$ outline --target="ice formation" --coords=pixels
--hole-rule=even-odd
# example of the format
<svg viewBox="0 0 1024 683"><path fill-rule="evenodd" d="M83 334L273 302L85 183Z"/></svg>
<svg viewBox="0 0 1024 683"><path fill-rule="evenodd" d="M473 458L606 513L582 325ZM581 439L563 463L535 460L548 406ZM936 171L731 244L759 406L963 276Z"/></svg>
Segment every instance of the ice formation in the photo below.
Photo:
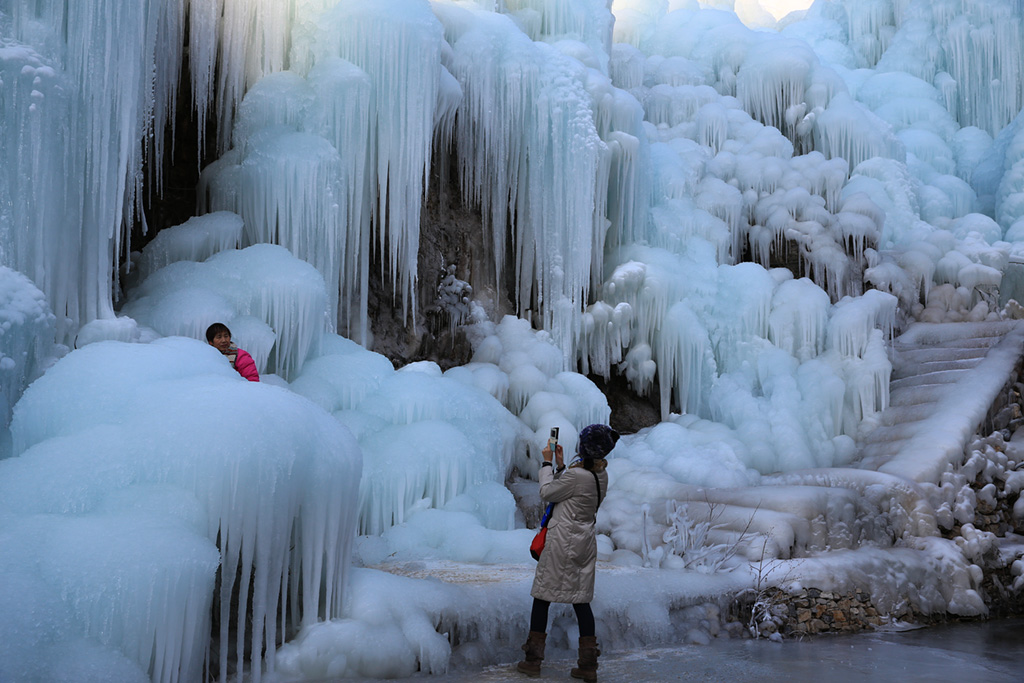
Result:
<svg viewBox="0 0 1024 683"><path fill-rule="evenodd" d="M377 534L405 521L411 510L423 507L441 507L473 486L485 482L502 483L522 434L520 425L496 399L483 389L444 377L436 364L409 365L396 372L387 359L342 338L327 339L324 353L309 363L292 385L293 390L320 404L355 434L367 456L358 500L360 533Z"/></svg>
<svg viewBox="0 0 1024 683"><path fill-rule="evenodd" d="M183 224L162 230L156 236L147 246L128 274L136 282L144 280L157 270L178 261L203 261L218 252L239 247L244 223L239 215L226 212L213 212L190 219Z"/></svg>
<svg viewBox="0 0 1024 683"><path fill-rule="evenodd" d="M82 638L122 653L155 681L196 680L201 674L208 645L215 574L222 567L219 595L219 678L226 674L229 657L241 667L251 653L267 648L268 667L273 668L273 647L296 625L339 613L347 571L362 456L350 432L304 399L279 388L241 381L214 349L199 341L171 337L148 344L96 343L72 353L36 381L17 405L12 426L14 457L2 461L0 516L4 521L6 551L2 567L5 585L33 584L56 597L47 618L65 620L69 626L50 633L27 627L36 612L22 602L5 625L5 669L13 680L58 678L64 673L25 653ZM238 631L229 652L229 624L238 624ZM58 420L47 408L56 401L63 407Z"/></svg>
<svg viewBox="0 0 1024 683"><path fill-rule="evenodd" d="M597 613L618 645L678 636L667 604L748 586L749 576L708 574L697 589L670 571L799 558L832 547L846 552L806 566L802 580L871 585L883 603L899 599L884 586L900 581L923 610L979 614L974 565L993 541L968 525L974 503L1020 492L1017 477L966 492L975 459L956 472L964 426L947 418L941 439L878 465L880 472L848 470L861 432L890 414L891 337L909 321L981 323L998 319L1010 291L1024 297L1024 58L1021 1L699 0L287 0L8 0L0 3L0 396L0 605L15 617L0 640L0 677L54 678L84 662L109 679L194 680L202 671L217 566L238 577L221 581L217 668L224 679L229 655L255 679L276 669L304 677L405 675L487 660L526 620L496 619L526 599L526 579L499 589L496 609L481 590L431 586L369 568L356 572L360 594L343 605L350 538L366 567L396 562L517 563L525 534L504 484L512 474L532 476L549 429L557 425L570 452L578 427L610 419L609 403L588 376L624 377L634 391L660 403L662 423L621 442L610 470L613 485L599 519L601 560L621 570ZM400 368L371 351L370 278L379 276L410 324L416 317L421 211L433 171L457 176L464 203L480 210L484 249L467 280L448 280L450 324L462 326L473 345L473 362L446 370L427 362ZM166 130L188 106L200 121L217 120L217 157L201 172L198 217L159 233L139 254L128 243L146 179L159 192ZM213 321L226 322L266 375L262 385L246 387L200 339ZM508 294L517 316L497 317L473 292ZM460 628L481 633L482 646L452 648ZM187 43L191 103L178 99ZM934 536L952 520L965 530L955 543ZM637 566L666 570L630 589ZM708 620L717 607L689 605L696 619ZM376 656L357 646L370 640L388 643ZM999 383L985 365L981 384Z"/></svg>
<svg viewBox="0 0 1024 683"><path fill-rule="evenodd" d="M6 427L10 422L13 408L25 387L43 371L47 362L53 355L53 339L55 335L55 318L48 306L44 294L24 275L5 266L0 266L0 380L0 417ZM0 437L0 458L8 454L7 431L5 428Z"/></svg>

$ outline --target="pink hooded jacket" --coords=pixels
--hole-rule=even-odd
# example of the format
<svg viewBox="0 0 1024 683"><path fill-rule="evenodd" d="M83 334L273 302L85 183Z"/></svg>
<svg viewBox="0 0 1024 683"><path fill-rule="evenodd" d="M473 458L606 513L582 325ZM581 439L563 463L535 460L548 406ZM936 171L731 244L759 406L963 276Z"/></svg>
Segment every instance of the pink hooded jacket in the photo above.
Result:
<svg viewBox="0 0 1024 683"><path fill-rule="evenodd" d="M240 374L244 378L252 382L259 382L259 377L258 372L255 364L250 354L239 348L233 350L236 355L234 363L234 367Z"/></svg>

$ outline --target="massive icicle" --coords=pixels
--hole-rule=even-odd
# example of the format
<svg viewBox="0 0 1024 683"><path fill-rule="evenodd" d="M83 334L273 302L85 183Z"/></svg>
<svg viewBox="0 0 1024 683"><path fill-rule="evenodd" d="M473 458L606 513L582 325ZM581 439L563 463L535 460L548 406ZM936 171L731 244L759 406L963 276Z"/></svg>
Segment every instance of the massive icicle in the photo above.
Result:
<svg viewBox="0 0 1024 683"><path fill-rule="evenodd" d="M435 110L441 78L442 29L427 3L420 0L390 0L374 3L345 0L321 15L311 53L316 64L337 56L362 68L373 80L376 102L376 120L371 120L370 137L374 150L377 201L373 213L382 258L386 253L385 269L397 294L402 296L404 313L415 313L414 291L419 238L419 221L421 201L427 190Z"/></svg>
<svg viewBox="0 0 1024 683"><path fill-rule="evenodd" d="M496 280L500 282L509 226L516 262L516 297L521 313L535 312L565 351L567 365L580 330L580 313L588 300L591 283L598 278L608 224L604 209L613 161L612 152L599 135L592 106L600 113L607 136L615 139L614 169L630 190L636 189L642 157L635 102L616 100L613 89L595 87L593 94L584 89L592 80L583 65L542 43L532 43L505 17L453 8L438 8L454 53L449 67L465 92L458 114L455 139L465 198L482 204ZM615 200L616 230L636 234L641 222L631 191ZM617 136L612 132L626 128Z"/></svg>

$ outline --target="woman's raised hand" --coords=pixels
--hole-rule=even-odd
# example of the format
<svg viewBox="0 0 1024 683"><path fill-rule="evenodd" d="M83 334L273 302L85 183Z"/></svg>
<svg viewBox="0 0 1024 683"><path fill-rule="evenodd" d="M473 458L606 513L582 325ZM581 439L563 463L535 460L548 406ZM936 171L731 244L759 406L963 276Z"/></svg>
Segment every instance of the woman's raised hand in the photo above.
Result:
<svg viewBox="0 0 1024 683"><path fill-rule="evenodd" d="M555 462L559 468L563 466L564 455L562 446L556 444L554 456ZM546 445L542 451L542 455L544 462L552 462L552 452L549 445Z"/></svg>

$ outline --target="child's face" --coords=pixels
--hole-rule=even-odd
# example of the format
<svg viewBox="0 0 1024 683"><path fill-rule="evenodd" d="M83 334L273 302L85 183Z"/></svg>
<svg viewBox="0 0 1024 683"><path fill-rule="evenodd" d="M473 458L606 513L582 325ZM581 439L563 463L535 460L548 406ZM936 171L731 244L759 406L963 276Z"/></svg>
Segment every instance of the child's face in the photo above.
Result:
<svg viewBox="0 0 1024 683"><path fill-rule="evenodd" d="M230 333L221 331L215 334L212 341L208 342L213 346L223 353L228 351L231 343L231 337Z"/></svg>

